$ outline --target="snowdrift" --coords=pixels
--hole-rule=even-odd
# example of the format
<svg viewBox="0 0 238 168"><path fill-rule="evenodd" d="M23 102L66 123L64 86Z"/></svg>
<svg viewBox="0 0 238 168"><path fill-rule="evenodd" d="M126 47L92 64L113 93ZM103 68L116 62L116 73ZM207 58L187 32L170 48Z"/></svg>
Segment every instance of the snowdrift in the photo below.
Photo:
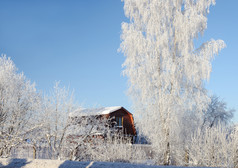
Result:
<svg viewBox="0 0 238 168"><path fill-rule="evenodd" d="M34 159L36 160L29 159L25 159L13 158L11 159L0 159L0 168L162 168L165 166L152 166L140 164L121 163L119 162L83 162L71 161L65 160L67 161L55 160L54 160ZM166 166L166 168L171 168L176 166Z"/></svg>

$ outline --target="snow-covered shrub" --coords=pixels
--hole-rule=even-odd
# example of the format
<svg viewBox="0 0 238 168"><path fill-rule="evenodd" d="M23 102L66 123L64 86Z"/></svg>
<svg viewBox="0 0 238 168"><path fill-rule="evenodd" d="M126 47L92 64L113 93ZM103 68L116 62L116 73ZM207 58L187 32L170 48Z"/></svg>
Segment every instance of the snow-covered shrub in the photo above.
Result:
<svg viewBox="0 0 238 168"><path fill-rule="evenodd" d="M233 148L237 148L234 146L235 140L231 133L229 129L225 127L221 127L221 125L217 126L212 128L208 127L202 129L198 129L194 134L192 137L191 143L189 145L188 151L189 165L194 166L219 167L232 167L233 163Z"/></svg>
<svg viewBox="0 0 238 168"><path fill-rule="evenodd" d="M238 168L238 127L237 125L233 125L235 126L232 126L231 131L231 135L232 143L230 147L230 148L232 155L229 157L231 157L230 160L231 164L234 168Z"/></svg>
<svg viewBox="0 0 238 168"><path fill-rule="evenodd" d="M102 161L119 162L123 162L140 163L145 162L148 158L146 155L145 151L143 150L141 146L137 146L132 144L131 141L131 137L125 137L122 133L118 132L112 134L110 133L107 134L106 138L101 141L100 144L95 146L94 151L92 151L92 158L93 160Z"/></svg>

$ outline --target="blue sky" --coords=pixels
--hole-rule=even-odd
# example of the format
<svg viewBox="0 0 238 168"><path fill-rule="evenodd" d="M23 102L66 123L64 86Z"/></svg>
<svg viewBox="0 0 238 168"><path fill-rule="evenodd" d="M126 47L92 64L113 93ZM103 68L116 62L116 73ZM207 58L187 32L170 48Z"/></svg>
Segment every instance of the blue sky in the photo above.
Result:
<svg viewBox="0 0 238 168"><path fill-rule="evenodd" d="M121 75L122 68L121 65L125 58L123 54L116 52L120 44L121 22L126 21L123 11L123 3L119 0L44 0L39 1L35 0L0 0L0 52L10 56L20 71L24 72L28 79L35 82L37 88L43 92L49 92L56 81L61 81L61 85L68 86L74 90L77 102L85 107L106 106L123 106L129 110L131 105L129 99L126 95L127 85L127 79ZM227 43L227 48L223 49L213 62L213 71L207 87L211 92L221 97L227 102L229 107L238 110L238 59L237 54L238 44L237 40L238 36L238 0L232 0L227 1L221 0L217 0L216 6L211 8L211 12L208 17L208 28L200 41L206 41L210 39L222 39ZM235 119L238 121L238 114Z"/></svg>

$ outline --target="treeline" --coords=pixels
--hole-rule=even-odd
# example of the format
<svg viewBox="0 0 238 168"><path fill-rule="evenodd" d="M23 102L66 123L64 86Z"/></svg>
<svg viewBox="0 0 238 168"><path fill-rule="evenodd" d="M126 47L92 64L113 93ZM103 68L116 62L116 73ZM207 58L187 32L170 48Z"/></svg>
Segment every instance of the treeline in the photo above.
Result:
<svg viewBox="0 0 238 168"><path fill-rule="evenodd" d="M198 117L195 112L182 113L178 121L178 116L169 122L168 128L172 128L169 133L169 140L167 140L162 131L166 129L160 129L152 129L154 124L158 124L156 118L148 127L142 124L140 119L136 120L138 132L138 137L143 136L149 144L150 148L146 150L142 145L132 145L130 138L123 137L114 130L108 127L110 120L98 120L94 118L88 118L84 120L79 120L68 117L70 113L80 108L74 101L72 92L64 87L60 87L57 82L49 95L43 95L35 89L35 84L26 78L23 73L19 73L13 61L5 56L0 57L0 58L0 157L10 157L13 149L27 146L32 148L33 158L39 158L36 151L46 148L51 159L87 160L102 161L117 161L139 163L143 163L148 162L160 165L166 165L169 159L171 165L196 166L227 167L238 167L238 132L236 125L232 124L231 120L233 116L234 110L228 109L226 103L215 96L211 96L211 100L206 110ZM95 130L103 135L104 138L95 137ZM143 129L147 129L147 134L142 135ZM170 142L168 151L168 144L165 142Z"/></svg>
<svg viewBox="0 0 238 168"><path fill-rule="evenodd" d="M134 148L131 144L131 139L120 135L117 130L108 127L111 119L103 119L99 120L94 117L85 118L84 120L72 118L68 115L75 110L81 108L74 101L72 92L64 87L60 87L58 81L54 86L51 93L44 95L35 89L35 84L26 78L23 73L19 73L15 65L11 59L3 55L0 59L0 157L11 157L12 151L18 151L20 158L22 153L27 149L32 152L33 158L39 158L37 154L39 150L45 149L46 155L51 159L87 160L110 161L124 161L128 162L134 160L140 161L141 160L145 160L145 153L141 152L140 146ZM99 132L103 137L95 137ZM22 148L22 152L18 150Z"/></svg>

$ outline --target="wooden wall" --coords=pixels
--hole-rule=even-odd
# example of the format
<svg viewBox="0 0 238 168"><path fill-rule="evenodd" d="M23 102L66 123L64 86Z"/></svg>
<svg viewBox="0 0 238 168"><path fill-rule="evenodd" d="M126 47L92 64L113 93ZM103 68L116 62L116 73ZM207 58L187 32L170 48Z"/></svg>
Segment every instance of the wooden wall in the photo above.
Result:
<svg viewBox="0 0 238 168"><path fill-rule="evenodd" d="M135 125L134 127L134 122L132 114L128 112L128 111L123 108L122 108L118 110L109 114L109 117L123 117L123 133L127 135L130 135L135 136L136 134Z"/></svg>

